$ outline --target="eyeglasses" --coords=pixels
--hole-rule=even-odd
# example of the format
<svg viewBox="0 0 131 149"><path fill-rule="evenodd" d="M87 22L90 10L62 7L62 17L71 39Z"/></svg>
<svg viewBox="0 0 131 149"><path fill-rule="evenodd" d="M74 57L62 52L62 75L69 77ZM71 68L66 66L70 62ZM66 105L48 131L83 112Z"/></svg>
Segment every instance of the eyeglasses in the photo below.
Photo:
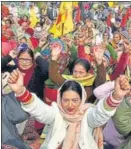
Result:
<svg viewBox="0 0 131 149"><path fill-rule="evenodd" d="M19 60L18 58L19 62L23 63L27 63L28 64L32 63L32 59L19 58Z"/></svg>

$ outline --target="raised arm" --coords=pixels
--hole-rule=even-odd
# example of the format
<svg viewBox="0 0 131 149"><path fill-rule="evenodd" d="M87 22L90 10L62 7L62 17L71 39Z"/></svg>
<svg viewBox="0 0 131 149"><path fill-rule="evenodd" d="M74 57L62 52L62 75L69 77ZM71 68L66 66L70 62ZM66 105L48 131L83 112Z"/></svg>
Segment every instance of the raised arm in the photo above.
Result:
<svg viewBox="0 0 131 149"><path fill-rule="evenodd" d="M12 49L9 53L9 55L2 57L1 62L1 70L3 71L7 66L7 64L17 56L15 51L13 50Z"/></svg>
<svg viewBox="0 0 131 149"><path fill-rule="evenodd" d="M97 86L101 85L106 82L106 68L104 66L102 59L104 52L103 46L102 45L94 47L93 51L96 63L97 67L97 73L96 78L94 84L95 87L99 87Z"/></svg>
<svg viewBox="0 0 131 149"><path fill-rule="evenodd" d="M94 90L93 92L97 99L102 99L107 96L109 96L110 93L112 93L110 92L114 90L114 81L109 81L101 85L95 89Z"/></svg>
<svg viewBox="0 0 131 149"><path fill-rule="evenodd" d="M129 60L129 56L131 44L127 45L128 44L124 43L124 50L120 58L119 62L118 62L114 71L110 76L111 80L115 80L118 76L119 78L119 75L124 74L124 72L127 66Z"/></svg>
<svg viewBox="0 0 131 149"><path fill-rule="evenodd" d="M59 66L57 62L59 57L60 57L60 51L61 53L60 49L55 49L51 50L51 58L49 68L49 77L53 82L59 86L63 84L65 80L59 72L58 73Z"/></svg>
<svg viewBox="0 0 131 149"><path fill-rule="evenodd" d="M97 127L101 126L107 122L110 118L112 116L113 116L117 108L122 101L122 100L126 94L130 91L130 86L128 82L128 78L127 80L126 76L121 76L116 80L115 85L114 92L113 92L107 97L99 101L97 105L94 107L89 109L87 117L87 121L90 127L94 128Z"/></svg>
<svg viewBox="0 0 131 149"><path fill-rule="evenodd" d="M59 72L58 74L58 66L59 68L57 61L50 60L52 61L50 61L49 70L49 77L53 82L59 86L63 84L65 80Z"/></svg>
<svg viewBox="0 0 131 149"><path fill-rule="evenodd" d="M3 70L12 59L13 58L9 55L2 57L1 62L1 69L3 72Z"/></svg>
<svg viewBox="0 0 131 149"><path fill-rule="evenodd" d="M36 63L37 65L40 69L43 75L44 78L45 76L45 80L48 79L49 63L48 60L45 59L38 53L35 54L36 59Z"/></svg>
<svg viewBox="0 0 131 149"><path fill-rule="evenodd" d="M49 124L53 122L55 118L55 113L56 113L53 107L47 105L40 100L35 94L31 93L27 90L26 89L23 85L23 77L20 71L17 69L18 70L14 70L11 74L8 80L8 82L13 91L14 91L17 98L17 100L19 100L22 104L22 108L31 115L36 118L39 122L47 124Z"/></svg>

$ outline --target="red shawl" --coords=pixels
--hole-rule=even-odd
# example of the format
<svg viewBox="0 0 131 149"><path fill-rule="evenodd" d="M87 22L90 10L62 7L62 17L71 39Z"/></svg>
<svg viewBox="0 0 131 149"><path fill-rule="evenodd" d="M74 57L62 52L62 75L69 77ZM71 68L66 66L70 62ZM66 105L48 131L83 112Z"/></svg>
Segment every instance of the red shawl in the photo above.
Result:
<svg viewBox="0 0 131 149"><path fill-rule="evenodd" d="M19 67L21 66L18 66L20 71L25 74L24 77L24 86L27 87L31 79L34 72L34 70L36 66L34 63L28 70L24 70L21 68Z"/></svg>

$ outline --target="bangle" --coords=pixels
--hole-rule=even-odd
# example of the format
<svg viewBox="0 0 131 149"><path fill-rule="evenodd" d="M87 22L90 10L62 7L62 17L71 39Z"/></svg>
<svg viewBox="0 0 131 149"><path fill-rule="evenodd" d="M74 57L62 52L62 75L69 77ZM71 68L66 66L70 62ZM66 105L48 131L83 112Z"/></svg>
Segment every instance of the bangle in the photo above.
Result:
<svg viewBox="0 0 131 149"><path fill-rule="evenodd" d="M31 99L29 101L25 102L22 103L25 105L32 103L34 100L34 99L32 96Z"/></svg>
<svg viewBox="0 0 131 149"><path fill-rule="evenodd" d="M113 99L112 95L111 95L107 98L106 102L108 106L116 108L114 107L118 107L122 100L117 101Z"/></svg>
<svg viewBox="0 0 131 149"><path fill-rule="evenodd" d="M22 102L28 102L30 99L31 101L32 95L27 89L21 96L16 96L19 101Z"/></svg>

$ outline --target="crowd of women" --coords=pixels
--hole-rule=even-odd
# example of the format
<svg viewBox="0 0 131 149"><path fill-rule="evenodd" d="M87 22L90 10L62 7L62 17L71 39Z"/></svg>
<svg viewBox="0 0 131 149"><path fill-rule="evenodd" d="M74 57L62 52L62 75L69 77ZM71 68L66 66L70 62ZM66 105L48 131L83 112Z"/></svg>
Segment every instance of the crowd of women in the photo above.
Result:
<svg viewBox="0 0 131 149"><path fill-rule="evenodd" d="M118 2L28 2L11 2L7 4L3 2L1 8L2 23L1 30L2 58L1 62L2 80L2 148L5 149L85 149L131 149L131 3L126 4Z"/></svg>

